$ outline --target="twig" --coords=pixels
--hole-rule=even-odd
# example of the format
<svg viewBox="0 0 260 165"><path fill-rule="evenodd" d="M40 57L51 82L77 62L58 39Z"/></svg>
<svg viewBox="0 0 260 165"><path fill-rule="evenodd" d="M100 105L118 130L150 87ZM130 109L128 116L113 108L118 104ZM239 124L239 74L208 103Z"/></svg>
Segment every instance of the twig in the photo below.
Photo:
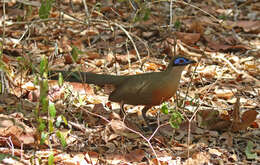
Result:
<svg viewBox="0 0 260 165"><path fill-rule="evenodd" d="M29 30L30 26L26 26L26 29L22 35L18 40L13 46L14 49L18 43L22 40L27 33L28 31L29 33Z"/></svg>
<svg viewBox="0 0 260 165"><path fill-rule="evenodd" d="M9 138L4 137L0 137L0 139L3 139L11 149L12 151L12 156L16 156L14 154L14 144L13 144L11 136L7 137Z"/></svg>
<svg viewBox="0 0 260 165"><path fill-rule="evenodd" d="M173 0L170 0L170 21L169 25L172 25L173 19L173 13L172 8Z"/></svg>
<svg viewBox="0 0 260 165"><path fill-rule="evenodd" d="M88 19L90 15L88 9L88 7L86 3L86 0L83 0L84 8L85 8L85 12L87 19Z"/></svg>
<svg viewBox="0 0 260 165"><path fill-rule="evenodd" d="M203 10L200 8L196 6L189 3L187 3L183 1L176 0L175 2L184 4L185 5L190 6L208 15L216 21L216 22L220 23L224 22L223 21L216 18L216 17L209 13L204 10Z"/></svg>
<svg viewBox="0 0 260 165"><path fill-rule="evenodd" d="M124 28L119 24L114 22L112 23L110 23L120 28L127 36L132 43L135 50L137 54L137 56L139 60L140 64L141 63L141 59L140 56L139 51L138 51L136 46L135 43L132 38L128 32L129 31L124 30L126 29Z"/></svg>
<svg viewBox="0 0 260 165"><path fill-rule="evenodd" d="M109 123L110 121L104 117L100 115L93 113L89 111L88 110L81 107L80 108L80 109L87 113L92 114L90 115L96 116L100 118Z"/></svg>

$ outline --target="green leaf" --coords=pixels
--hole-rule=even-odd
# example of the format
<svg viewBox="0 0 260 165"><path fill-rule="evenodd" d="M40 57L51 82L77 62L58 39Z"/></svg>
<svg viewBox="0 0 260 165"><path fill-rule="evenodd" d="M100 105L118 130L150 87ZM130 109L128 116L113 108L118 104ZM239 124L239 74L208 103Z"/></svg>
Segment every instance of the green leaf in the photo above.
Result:
<svg viewBox="0 0 260 165"><path fill-rule="evenodd" d="M177 30L178 29L181 27L181 23L178 19L174 24L174 26Z"/></svg>
<svg viewBox="0 0 260 165"><path fill-rule="evenodd" d="M161 111L162 113L167 115L169 112L167 104L163 104L162 108L161 106Z"/></svg>
<svg viewBox="0 0 260 165"><path fill-rule="evenodd" d="M32 16L33 12L33 7L29 5L28 5L26 9L26 16L25 17L27 18ZM22 18L23 18L23 17L22 16Z"/></svg>
<svg viewBox="0 0 260 165"><path fill-rule="evenodd" d="M48 106L49 102L47 97L45 97L41 99L42 108L43 112L47 112L48 108Z"/></svg>
<svg viewBox="0 0 260 165"><path fill-rule="evenodd" d="M62 74L60 73L59 72L58 85L61 87L62 86L64 81L63 78Z"/></svg>
<svg viewBox="0 0 260 165"><path fill-rule="evenodd" d="M248 141L245 151L247 159L252 160L256 159L257 158L257 154L256 153L252 153L251 150L252 150L254 145L252 141Z"/></svg>
<svg viewBox="0 0 260 165"><path fill-rule="evenodd" d="M47 96L48 94L48 83L47 79L43 79L40 84L40 101L42 108L43 112L47 112L48 108L49 101Z"/></svg>
<svg viewBox="0 0 260 165"><path fill-rule="evenodd" d="M227 20L227 16L223 15L219 15L218 18L223 20Z"/></svg>
<svg viewBox="0 0 260 165"><path fill-rule="evenodd" d="M56 122L56 127L59 127L63 121L65 124L66 125L68 125L68 123L66 119L67 118L62 115L61 115L57 117Z"/></svg>
<svg viewBox="0 0 260 165"><path fill-rule="evenodd" d="M61 143L63 148L65 148L67 145L64 135L64 134L59 131L58 130L57 134L56 134L59 139Z"/></svg>
<svg viewBox="0 0 260 165"><path fill-rule="evenodd" d="M41 2L41 6L39 10L39 17L42 19L47 19L49 17L51 8L53 1L54 0L42 0Z"/></svg>
<svg viewBox="0 0 260 165"><path fill-rule="evenodd" d="M81 55L83 52L79 50L76 46L72 46L72 50L71 53L73 61L76 62L78 61L78 57L80 53Z"/></svg>
<svg viewBox="0 0 260 165"><path fill-rule="evenodd" d="M20 160L19 159L17 156L13 156L10 154L4 154L0 153L0 164L2 160L3 162L3 159L8 158L12 158L16 160Z"/></svg>
<svg viewBox="0 0 260 165"><path fill-rule="evenodd" d="M40 63L40 73L42 77L47 78L48 68L48 61L46 57L44 56L43 56Z"/></svg>
<svg viewBox="0 0 260 165"><path fill-rule="evenodd" d="M145 8L147 9L143 9L145 10L144 13L143 20L146 21L149 19L150 15L151 12L149 8Z"/></svg>
<svg viewBox="0 0 260 165"><path fill-rule="evenodd" d="M48 86L48 80L45 79L41 81L40 88L40 100L47 97L49 87Z"/></svg>
<svg viewBox="0 0 260 165"><path fill-rule="evenodd" d="M16 57L17 61L19 62L23 61L23 57Z"/></svg>
<svg viewBox="0 0 260 165"><path fill-rule="evenodd" d="M40 118L39 121L39 127L38 128L40 132L44 131L44 130L46 127L45 122L43 121L44 120Z"/></svg>
<svg viewBox="0 0 260 165"><path fill-rule="evenodd" d="M127 1L125 0L116 0L121 3L122 2Z"/></svg>
<svg viewBox="0 0 260 165"><path fill-rule="evenodd" d="M44 132L41 132L41 138L40 143L42 146L47 138L47 136L48 134Z"/></svg>
<svg viewBox="0 0 260 165"><path fill-rule="evenodd" d="M53 153L49 155L48 160L48 165L53 165L54 163L54 157Z"/></svg>
<svg viewBox="0 0 260 165"><path fill-rule="evenodd" d="M34 78L33 84L34 82L34 85L39 85L39 78L40 77L36 76Z"/></svg>
<svg viewBox="0 0 260 165"><path fill-rule="evenodd" d="M172 115L171 116L170 121L169 121L171 126L174 128L179 128L179 125L182 123L183 117L181 113L177 111L173 111Z"/></svg>
<svg viewBox="0 0 260 165"><path fill-rule="evenodd" d="M68 125L68 121L67 121L65 116L62 115L63 122L67 125Z"/></svg>
<svg viewBox="0 0 260 165"><path fill-rule="evenodd" d="M83 98L86 96L82 95L78 95L78 99L79 105L83 105Z"/></svg>
<svg viewBox="0 0 260 165"><path fill-rule="evenodd" d="M55 118L56 116L56 109L54 103L50 102L49 105L49 113L51 118Z"/></svg>
<svg viewBox="0 0 260 165"><path fill-rule="evenodd" d="M54 121L50 120L48 122L48 127L49 133L53 133L54 131L53 122Z"/></svg>
<svg viewBox="0 0 260 165"><path fill-rule="evenodd" d="M3 159L8 158L11 156L9 154L0 154L0 163Z"/></svg>

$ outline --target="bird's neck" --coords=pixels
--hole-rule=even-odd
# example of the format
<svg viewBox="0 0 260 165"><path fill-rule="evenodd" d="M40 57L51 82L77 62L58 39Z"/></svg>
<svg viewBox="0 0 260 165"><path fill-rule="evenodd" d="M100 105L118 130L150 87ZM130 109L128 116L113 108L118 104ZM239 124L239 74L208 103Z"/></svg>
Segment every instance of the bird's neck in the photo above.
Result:
<svg viewBox="0 0 260 165"><path fill-rule="evenodd" d="M169 80L173 79L175 81L179 81L181 77L182 71L184 70L185 66L175 66L173 67L169 67L165 70L165 74L168 78Z"/></svg>

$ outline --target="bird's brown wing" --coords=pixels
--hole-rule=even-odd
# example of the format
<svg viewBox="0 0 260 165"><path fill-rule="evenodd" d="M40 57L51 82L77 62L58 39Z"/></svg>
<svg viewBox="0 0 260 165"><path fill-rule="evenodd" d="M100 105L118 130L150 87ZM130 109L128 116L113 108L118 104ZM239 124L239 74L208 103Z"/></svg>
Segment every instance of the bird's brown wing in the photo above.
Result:
<svg viewBox="0 0 260 165"><path fill-rule="evenodd" d="M153 98L154 89L156 89L160 88L160 80L157 79L157 73L153 73L149 74L150 73L140 76L137 75L132 77L125 81L112 92L109 97L109 100L117 102L122 102L126 104L137 105L155 105L158 103L154 103L154 96Z"/></svg>

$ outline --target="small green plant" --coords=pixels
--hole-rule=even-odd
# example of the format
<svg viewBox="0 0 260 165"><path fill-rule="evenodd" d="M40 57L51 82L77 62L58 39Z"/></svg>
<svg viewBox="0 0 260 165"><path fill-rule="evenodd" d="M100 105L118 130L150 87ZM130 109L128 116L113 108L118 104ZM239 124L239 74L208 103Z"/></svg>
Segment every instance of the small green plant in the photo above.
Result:
<svg viewBox="0 0 260 165"><path fill-rule="evenodd" d="M73 61L75 64L77 62L79 58L78 57L79 55L83 53L83 52L76 47L77 46L72 46L72 50L71 53Z"/></svg>
<svg viewBox="0 0 260 165"><path fill-rule="evenodd" d="M2 48L0 51L0 71L2 71L6 73L7 74L8 74L7 70L7 66L3 60L2 59ZM3 93L5 89L2 88L4 84L3 83L2 85L3 81L0 81L0 93ZM0 47L2 47L2 43L0 41Z"/></svg>
<svg viewBox="0 0 260 165"><path fill-rule="evenodd" d="M218 19L227 20L227 16L225 15L219 15L218 17L220 18Z"/></svg>
<svg viewBox="0 0 260 165"><path fill-rule="evenodd" d="M56 135L59 139L62 146L64 149L67 145L66 140L64 135L65 134L59 131L56 133Z"/></svg>
<svg viewBox="0 0 260 165"><path fill-rule="evenodd" d="M63 77L61 73L59 73L58 84L60 87L63 85L64 81Z"/></svg>
<svg viewBox="0 0 260 165"><path fill-rule="evenodd" d="M253 142L249 140L247 143L247 145L245 151L247 159L251 160L255 160L257 157L257 153L253 153L252 150L254 146Z"/></svg>
<svg viewBox="0 0 260 165"><path fill-rule="evenodd" d="M16 160L18 160L20 159L16 156L12 156L12 154L2 154L1 152L0 157L0 162L4 161L2 160L8 158L12 158Z"/></svg>
<svg viewBox="0 0 260 165"><path fill-rule="evenodd" d="M151 13L151 9L148 7L147 2L138 0L129 0L129 2L134 10L135 14L133 21L136 22L143 21L147 21L150 17Z"/></svg>
<svg viewBox="0 0 260 165"><path fill-rule="evenodd" d="M39 17L42 19L47 19L49 17L53 1L54 0L42 0L41 2L41 6L39 10Z"/></svg>
<svg viewBox="0 0 260 165"><path fill-rule="evenodd" d="M169 108L167 104L163 104L161 108L161 112L167 115L171 115L169 122L172 127L175 128L179 128L179 126L182 122L184 118L182 114L177 110L172 108Z"/></svg>
<svg viewBox="0 0 260 165"><path fill-rule="evenodd" d="M48 98L48 92L49 88L48 83L48 62L47 57L43 56L40 63L40 69L39 67L40 76L36 78L35 79L35 83L39 84L40 88L40 96L38 104L36 108L35 113L38 123L37 128L38 126L38 130L40 137L40 144L45 144L45 143L49 138L50 134L53 134L55 131L55 126L58 127L62 124L60 123L63 122L67 125L68 124L66 118L62 115L61 115L57 117L57 112L54 103L51 102ZM56 135L59 139L63 148L67 147L66 146L66 141L64 137L61 133L56 133ZM63 85L63 79L61 75L59 78L59 85ZM48 115L47 119L42 118L42 115ZM53 162L51 161L53 160L49 159L49 163ZM50 142L47 144L51 144Z"/></svg>
<svg viewBox="0 0 260 165"><path fill-rule="evenodd" d="M177 19L174 23L174 27L177 29L180 29L181 27L181 22L178 20Z"/></svg>
<svg viewBox="0 0 260 165"><path fill-rule="evenodd" d="M54 163L54 157L53 153L51 153L48 158L48 165L53 165Z"/></svg>
<svg viewBox="0 0 260 165"><path fill-rule="evenodd" d="M40 86L40 96L39 101L36 107L35 111L35 115L38 123L37 128L38 131L40 136L40 144L44 144L45 140L47 139L48 135L46 131L46 120L40 117L40 113L42 114L47 112L49 104L49 101L47 96L48 94L48 83L47 79L48 69L48 61L46 57L44 56L43 56L40 63L40 76L42 79L38 78L40 77L35 78L35 80L34 82L38 84L35 84Z"/></svg>

